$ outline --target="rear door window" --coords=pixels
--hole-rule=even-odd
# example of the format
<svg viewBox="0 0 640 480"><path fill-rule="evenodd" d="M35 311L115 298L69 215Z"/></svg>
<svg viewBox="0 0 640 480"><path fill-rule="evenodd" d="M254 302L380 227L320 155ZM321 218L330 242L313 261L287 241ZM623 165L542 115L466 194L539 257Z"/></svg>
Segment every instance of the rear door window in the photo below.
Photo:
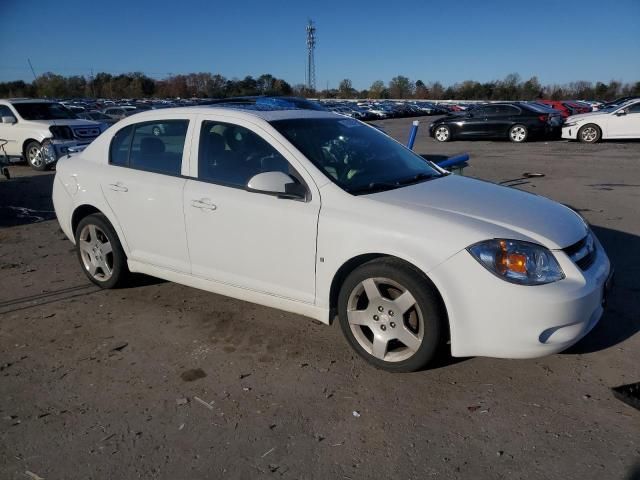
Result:
<svg viewBox="0 0 640 480"><path fill-rule="evenodd" d="M160 121L138 123L124 128L117 132L112 139L110 151L110 164L125 166L135 169L176 176L181 174L182 158L189 120L162 120Z"/></svg>

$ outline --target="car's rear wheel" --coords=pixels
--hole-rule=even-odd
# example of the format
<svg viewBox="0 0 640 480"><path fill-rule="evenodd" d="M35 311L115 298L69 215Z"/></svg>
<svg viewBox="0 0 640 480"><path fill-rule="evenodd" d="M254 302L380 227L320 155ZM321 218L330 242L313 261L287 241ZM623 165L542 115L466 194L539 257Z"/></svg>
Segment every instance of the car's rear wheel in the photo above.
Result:
<svg viewBox="0 0 640 480"><path fill-rule="evenodd" d="M376 367L393 372L408 372L423 368L434 356L440 343L442 327L444 321L437 295L433 286L418 272L408 265L392 260L374 260L359 267L348 276L340 291L338 303L340 325L345 336L356 352Z"/></svg>
<svg viewBox="0 0 640 480"><path fill-rule="evenodd" d="M513 126L509 130L509 138L512 142L516 143L520 143L525 142L528 136L528 132L527 128L523 125L518 124Z"/></svg>
<svg viewBox="0 0 640 480"><path fill-rule="evenodd" d="M451 133L449 128L445 125L440 125L435 128L434 134L434 138L438 141L441 142L446 142L450 140L451 138Z"/></svg>
<svg viewBox="0 0 640 480"><path fill-rule="evenodd" d="M600 128L596 125L592 124L587 124L580 128L578 132L578 138L580 142L585 143L595 143L599 141L601 137L601 132Z"/></svg>
<svg viewBox="0 0 640 480"><path fill-rule="evenodd" d="M84 272L91 281L102 288L114 288L125 280L129 273L125 254L115 231L105 216L97 213L87 216L80 221L75 233L76 246L77 254Z"/></svg>
<svg viewBox="0 0 640 480"><path fill-rule="evenodd" d="M42 146L39 142L35 141L30 141L25 147L25 157L27 162L31 168L38 171L42 171L46 170L47 166L45 162L44 155L42 150Z"/></svg>

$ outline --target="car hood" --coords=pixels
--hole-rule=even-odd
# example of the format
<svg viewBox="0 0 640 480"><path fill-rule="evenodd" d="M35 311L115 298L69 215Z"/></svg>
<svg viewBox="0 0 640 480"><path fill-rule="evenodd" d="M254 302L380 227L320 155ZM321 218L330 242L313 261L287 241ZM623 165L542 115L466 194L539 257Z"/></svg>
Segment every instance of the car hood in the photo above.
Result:
<svg viewBox="0 0 640 480"><path fill-rule="evenodd" d="M78 119L58 119L54 120L33 120L29 121L39 123L43 125L52 126L56 125L61 126L74 126L87 127L96 126L100 124L100 122L90 120Z"/></svg>
<svg viewBox="0 0 640 480"><path fill-rule="evenodd" d="M599 112L597 111L593 111L595 112L591 112L574 115L567 117L565 120L566 123L580 121L586 119L593 119L597 117L602 117L608 114L606 113Z"/></svg>
<svg viewBox="0 0 640 480"><path fill-rule="evenodd" d="M449 175L443 178L436 179L410 186L373 194L367 196L372 200L433 215L442 220L454 221L459 225L468 221L470 229L479 229L482 235L494 235L490 238L508 235L512 238L531 241L541 244L551 249L562 249L577 242L586 235L587 227L579 215L567 207L544 197L508 187L504 187L488 182L455 175ZM483 240L488 238L479 238L475 241Z"/></svg>

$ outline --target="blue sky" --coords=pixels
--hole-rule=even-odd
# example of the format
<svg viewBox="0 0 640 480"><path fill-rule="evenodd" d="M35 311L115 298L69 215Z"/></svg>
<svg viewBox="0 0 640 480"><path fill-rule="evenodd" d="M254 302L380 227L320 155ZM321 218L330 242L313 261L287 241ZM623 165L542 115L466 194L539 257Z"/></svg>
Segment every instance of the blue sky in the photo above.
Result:
<svg viewBox="0 0 640 480"><path fill-rule="evenodd" d="M271 73L293 84L304 82L306 19L311 18L317 23L317 88L336 87L342 78L350 78L356 88L365 88L378 79L386 81L399 74L428 82L438 80L447 85L467 79L487 81L515 72L526 78L537 74L542 83L563 83L575 80L640 81L640 0L545 0L518 2L497 0L419 1L412 2L328 0L315 2L302 0L296 2L243 0L230 1L66 0L59 3L45 0L0 0L0 80L33 79L26 60L30 58L38 75L47 71L68 75L104 71L115 73L141 71L159 79L175 73L210 71L230 78Z"/></svg>

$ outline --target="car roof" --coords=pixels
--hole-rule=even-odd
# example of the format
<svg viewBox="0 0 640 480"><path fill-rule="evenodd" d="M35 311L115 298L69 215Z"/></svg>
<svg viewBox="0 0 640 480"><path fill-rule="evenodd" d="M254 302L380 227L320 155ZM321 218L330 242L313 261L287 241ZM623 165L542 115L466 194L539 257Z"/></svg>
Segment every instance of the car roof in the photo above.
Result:
<svg viewBox="0 0 640 480"><path fill-rule="evenodd" d="M181 114L189 114L224 113L231 114L239 118L259 118L268 122L279 120L313 118L332 118L343 119L346 117L327 111L299 109L253 109L246 105L239 106L223 105L214 105L203 106L176 107L158 110L152 110L136 113L135 118L141 120L149 117L153 118L159 115L165 116L170 113Z"/></svg>
<svg viewBox="0 0 640 480"><path fill-rule="evenodd" d="M36 99L16 98L13 98L9 99L2 99L9 102L13 104L20 103L60 103L49 100L43 99Z"/></svg>

